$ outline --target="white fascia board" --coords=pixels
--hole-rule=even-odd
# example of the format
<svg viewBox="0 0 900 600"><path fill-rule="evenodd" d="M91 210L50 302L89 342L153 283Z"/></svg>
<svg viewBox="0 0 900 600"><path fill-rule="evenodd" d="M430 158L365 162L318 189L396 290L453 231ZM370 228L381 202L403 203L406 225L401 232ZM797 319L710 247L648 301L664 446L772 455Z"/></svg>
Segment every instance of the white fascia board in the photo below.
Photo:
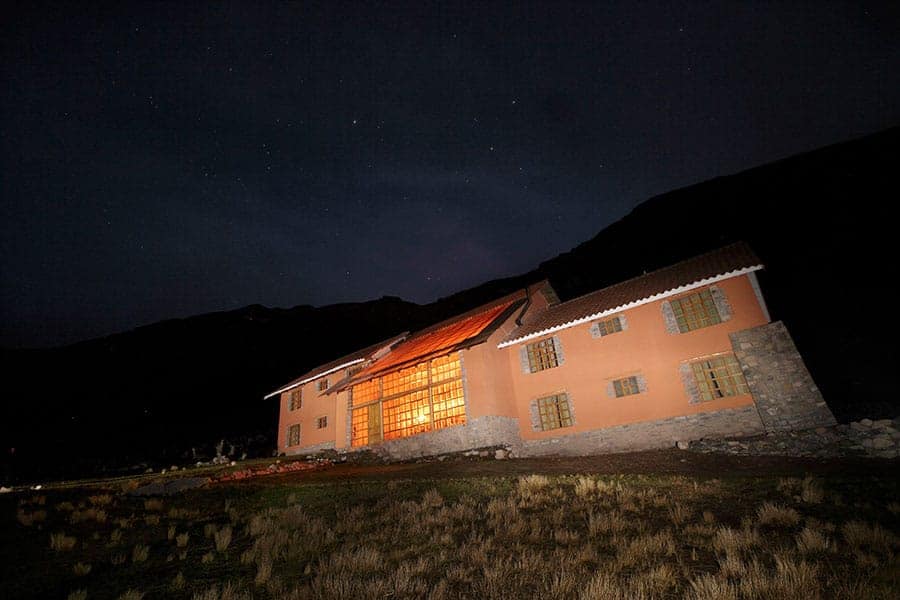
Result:
<svg viewBox="0 0 900 600"><path fill-rule="evenodd" d="M504 348L552 333L569 328L629 309L670 297L724 280L754 272L763 268L761 264L732 271L712 277L703 279L656 294L600 312L588 315L577 319L517 338L499 343L496 348Z"/></svg>
<svg viewBox="0 0 900 600"><path fill-rule="evenodd" d="M305 379L279 389L263 397L264 400L274 396L290 390L309 382L358 363L363 362L368 359L363 358L359 358L337 366L333 368Z"/></svg>

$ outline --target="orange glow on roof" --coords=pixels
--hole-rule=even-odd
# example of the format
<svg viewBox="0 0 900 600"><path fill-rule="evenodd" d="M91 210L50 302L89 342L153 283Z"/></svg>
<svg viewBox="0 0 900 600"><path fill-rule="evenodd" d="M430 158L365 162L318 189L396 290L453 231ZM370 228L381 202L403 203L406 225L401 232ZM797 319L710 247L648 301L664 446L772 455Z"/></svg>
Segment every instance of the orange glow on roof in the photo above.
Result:
<svg viewBox="0 0 900 600"><path fill-rule="evenodd" d="M511 300L482 312L449 324L436 330L413 337L403 342L382 359L364 371L361 375L382 372L392 367L412 361L420 357L425 357L453 347L475 337L483 331L501 314L517 300Z"/></svg>

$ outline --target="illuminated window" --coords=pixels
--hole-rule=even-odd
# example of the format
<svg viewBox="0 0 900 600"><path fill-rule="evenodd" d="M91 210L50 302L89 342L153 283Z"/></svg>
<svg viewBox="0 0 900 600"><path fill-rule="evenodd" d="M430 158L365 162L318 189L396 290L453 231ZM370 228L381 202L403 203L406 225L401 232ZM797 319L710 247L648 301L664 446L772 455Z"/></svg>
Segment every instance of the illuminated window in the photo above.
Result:
<svg viewBox="0 0 900 600"><path fill-rule="evenodd" d="M466 423L466 417L461 364L458 354L454 353L417 364L353 386L351 393L353 409L351 415L351 446L361 446L409 436Z"/></svg>
<svg viewBox="0 0 900 600"><path fill-rule="evenodd" d="M290 395L289 404L289 410L293 411L302 408L302 391L300 387L291 391Z"/></svg>
<svg viewBox="0 0 900 600"><path fill-rule="evenodd" d="M705 289L699 292L673 300L670 303L679 331L683 333L717 324L722 322L720 315L713 298L710 289Z"/></svg>
<svg viewBox="0 0 900 600"><path fill-rule="evenodd" d="M320 380L319 381L317 385L319 392L327 390L329 386L329 382L327 378Z"/></svg>
<svg viewBox="0 0 900 600"><path fill-rule="evenodd" d="M317 429L323 429L327 427L327 416L322 416L317 418Z"/></svg>
<svg viewBox="0 0 900 600"><path fill-rule="evenodd" d="M540 429L545 431L559 428L572 426L573 422L571 410L567 394L562 393L537 399L537 407L540 423Z"/></svg>
<svg viewBox="0 0 900 600"><path fill-rule="evenodd" d="M615 317L594 323L592 327L592 334L596 337L601 337L623 331L621 318L617 316Z"/></svg>
<svg viewBox="0 0 900 600"><path fill-rule="evenodd" d="M554 337L526 345L527 358L529 368L532 373L559 366L559 352Z"/></svg>
<svg viewBox="0 0 900 600"><path fill-rule="evenodd" d="M719 398L750 393L749 388L744 377L740 366L734 355L728 354L697 361L690 364L697 384L700 400L709 401Z"/></svg>
<svg viewBox="0 0 900 600"><path fill-rule="evenodd" d="M300 438L301 428L300 424L291 425L288 429L287 440L286 446L292 446L296 446L300 444Z"/></svg>
<svg viewBox="0 0 900 600"><path fill-rule="evenodd" d="M637 376L633 376L615 380L612 382L616 398L617 397L623 397L628 395L639 394L641 390Z"/></svg>

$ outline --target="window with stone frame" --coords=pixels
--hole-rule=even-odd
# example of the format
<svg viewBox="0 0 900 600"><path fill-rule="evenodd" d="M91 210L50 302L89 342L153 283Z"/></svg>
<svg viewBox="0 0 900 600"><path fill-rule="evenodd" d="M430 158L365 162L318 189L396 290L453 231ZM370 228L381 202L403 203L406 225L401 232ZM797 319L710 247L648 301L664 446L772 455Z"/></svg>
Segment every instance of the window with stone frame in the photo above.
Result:
<svg viewBox="0 0 900 600"><path fill-rule="evenodd" d="M540 430L546 431L561 428L573 426L573 420L571 408L567 393L560 393L555 395L539 398L536 400Z"/></svg>
<svg viewBox="0 0 900 600"><path fill-rule="evenodd" d="M300 444L301 428L301 424L292 425L288 428L286 446L290 447L292 446L296 446Z"/></svg>
<svg viewBox="0 0 900 600"><path fill-rule="evenodd" d="M289 400L289 410L293 411L302 408L302 389L298 387L293 390L291 390Z"/></svg>
<svg viewBox="0 0 900 600"><path fill-rule="evenodd" d="M670 305L679 331L683 333L718 324L723 322L710 288L708 288L692 294L671 300Z"/></svg>
<svg viewBox="0 0 900 600"><path fill-rule="evenodd" d="M623 331L622 322L621 318L618 316L617 316L596 322L592 325L591 330L593 337L602 337Z"/></svg>
<svg viewBox="0 0 900 600"><path fill-rule="evenodd" d="M623 397L641 393L641 387L639 381L638 376L631 376L618 379L612 381L615 397Z"/></svg>
<svg viewBox="0 0 900 600"><path fill-rule="evenodd" d="M317 426L317 429L323 429L327 427L327 416L322 416L318 417L316 422Z"/></svg>
<svg viewBox="0 0 900 600"><path fill-rule="evenodd" d="M692 362L691 367L696 383L700 401L709 401L730 396L749 394L750 392L739 363L733 354L725 354Z"/></svg>
<svg viewBox="0 0 900 600"><path fill-rule="evenodd" d="M318 381L317 387L318 391L325 391L328 389L329 385L329 380L326 378Z"/></svg>
<svg viewBox="0 0 900 600"><path fill-rule="evenodd" d="M533 373L559 366L560 360L558 343L556 338L548 338L527 345L525 349L527 357L527 363L529 371Z"/></svg>

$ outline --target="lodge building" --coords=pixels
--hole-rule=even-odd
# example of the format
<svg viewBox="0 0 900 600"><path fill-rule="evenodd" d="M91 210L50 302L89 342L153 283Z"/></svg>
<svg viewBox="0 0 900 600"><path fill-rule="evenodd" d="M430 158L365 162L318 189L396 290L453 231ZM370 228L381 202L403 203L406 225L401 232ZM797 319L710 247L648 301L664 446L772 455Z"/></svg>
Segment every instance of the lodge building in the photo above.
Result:
<svg viewBox="0 0 900 600"><path fill-rule="evenodd" d="M771 321L756 274L764 266L746 244L737 243L562 303L546 280L415 333L406 333L320 366L266 396L280 398L278 452L303 455L328 448L346 452L369 448L396 460L498 446L510 447L519 456L559 454L581 455L672 446L675 442L835 424L832 417L783 324Z"/></svg>

